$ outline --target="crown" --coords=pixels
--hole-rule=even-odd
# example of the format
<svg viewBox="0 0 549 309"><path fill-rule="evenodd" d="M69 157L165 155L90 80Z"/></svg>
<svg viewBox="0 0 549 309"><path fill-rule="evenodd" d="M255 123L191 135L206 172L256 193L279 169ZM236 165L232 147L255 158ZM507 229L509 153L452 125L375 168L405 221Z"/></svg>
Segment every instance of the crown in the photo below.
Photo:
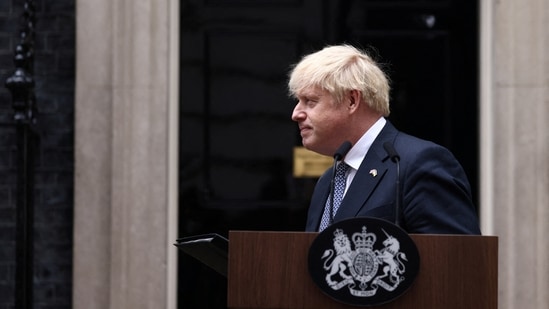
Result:
<svg viewBox="0 0 549 309"><path fill-rule="evenodd" d="M368 249L372 249L375 242L376 242L377 236L373 233L367 233L366 225L362 227L362 232L360 233L354 233L352 237L352 240L355 245L355 249L364 248Z"/></svg>

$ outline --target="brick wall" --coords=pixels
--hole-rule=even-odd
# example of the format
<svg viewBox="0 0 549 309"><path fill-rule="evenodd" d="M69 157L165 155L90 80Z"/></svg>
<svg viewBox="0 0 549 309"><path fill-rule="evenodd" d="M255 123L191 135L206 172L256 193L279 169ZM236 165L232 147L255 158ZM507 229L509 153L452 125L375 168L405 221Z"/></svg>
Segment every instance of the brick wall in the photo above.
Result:
<svg viewBox="0 0 549 309"><path fill-rule="evenodd" d="M16 44L19 17L22 10L12 5L12 1L0 1L0 80L3 84L0 88L0 309L13 308L15 271L15 201L16 186L15 169L15 130L8 124L12 117L11 96L9 92L4 86L7 77L11 74L14 67L13 62L13 51Z"/></svg>
<svg viewBox="0 0 549 309"><path fill-rule="evenodd" d="M71 308L72 272L73 173L74 121L75 0L59 0L53 1L41 0L34 1L36 10L35 73L38 130L40 138L35 159L34 219L34 308ZM24 1L7 0L0 2L0 79L2 83L0 92L0 309L14 308L15 274L16 154L16 137L14 128L8 124L12 122L11 94L4 86L4 82L14 71L13 54L14 48L18 44Z"/></svg>

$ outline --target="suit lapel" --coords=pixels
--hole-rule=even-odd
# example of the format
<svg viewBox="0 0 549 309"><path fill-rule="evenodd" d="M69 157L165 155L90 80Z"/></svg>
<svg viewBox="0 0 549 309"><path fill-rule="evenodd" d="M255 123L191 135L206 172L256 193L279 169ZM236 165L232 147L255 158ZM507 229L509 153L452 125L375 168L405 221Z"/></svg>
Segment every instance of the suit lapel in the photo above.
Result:
<svg viewBox="0 0 549 309"><path fill-rule="evenodd" d="M355 176L352 183L347 192L334 219L337 221L346 218L356 217L364 207L375 207L376 205L367 203L375 189L376 189L384 177L391 163L386 152L383 147L383 144L388 141L392 142L398 132L394 126L388 121L385 126L376 139L368 151Z"/></svg>
<svg viewBox="0 0 549 309"><path fill-rule="evenodd" d="M383 162L381 158L376 154L369 151L353 180L353 181L346 194L335 217L336 220L352 217L356 217L361 210L367 205L367 202L372 194L386 174L388 167L386 163L388 161Z"/></svg>
<svg viewBox="0 0 549 309"><path fill-rule="evenodd" d="M309 210L308 221L309 219L308 225L316 231L318 227L324 210L325 204L329 194L330 190L330 186L332 174L332 169L330 168L318 181L316 185L315 190L312 196Z"/></svg>

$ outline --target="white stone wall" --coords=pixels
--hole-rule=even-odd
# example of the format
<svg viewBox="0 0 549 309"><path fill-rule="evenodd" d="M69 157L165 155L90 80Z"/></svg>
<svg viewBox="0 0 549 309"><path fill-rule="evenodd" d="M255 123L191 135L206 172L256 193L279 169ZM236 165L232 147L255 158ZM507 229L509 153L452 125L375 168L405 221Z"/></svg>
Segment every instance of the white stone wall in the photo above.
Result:
<svg viewBox="0 0 549 309"><path fill-rule="evenodd" d="M549 52L549 0L483 0L484 11L481 17L485 30L482 45L485 49L481 60L484 71L482 89L487 96L483 96L481 122L483 141L481 148L483 155L482 165L482 191L483 226L488 227L489 233L499 236L499 308L549 308L549 241L547 237L549 230Z"/></svg>
<svg viewBox="0 0 549 309"><path fill-rule="evenodd" d="M170 39L175 28L173 12L178 13L177 1L165 0L99 0L95 1L77 1L77 54L75 194L74 265L74 308L175 308L176 247L172 245L176 237L176 180L177 162L173 152L177 138L172 135L177 132L177 110L176 75L177 66L177 39Z"/></svg>

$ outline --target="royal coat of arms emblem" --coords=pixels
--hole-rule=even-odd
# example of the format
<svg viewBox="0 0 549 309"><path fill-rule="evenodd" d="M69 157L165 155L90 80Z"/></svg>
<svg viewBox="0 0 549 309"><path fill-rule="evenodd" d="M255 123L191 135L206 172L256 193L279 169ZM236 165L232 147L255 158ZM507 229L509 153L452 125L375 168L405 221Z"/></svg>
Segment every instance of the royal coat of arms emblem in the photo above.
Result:
<svg viewBox="0 0 549 309"><path fill-rule="evenodd" d="M309 270L313 278L323 291L337 300L354 305L373 305L387 302L399 296L412 284L419 267L419 256L415 245L406 233L398 227L384 220L372 218L357 218L342 221L331 226L320 234L311 247L309 254Z"/></svg>

